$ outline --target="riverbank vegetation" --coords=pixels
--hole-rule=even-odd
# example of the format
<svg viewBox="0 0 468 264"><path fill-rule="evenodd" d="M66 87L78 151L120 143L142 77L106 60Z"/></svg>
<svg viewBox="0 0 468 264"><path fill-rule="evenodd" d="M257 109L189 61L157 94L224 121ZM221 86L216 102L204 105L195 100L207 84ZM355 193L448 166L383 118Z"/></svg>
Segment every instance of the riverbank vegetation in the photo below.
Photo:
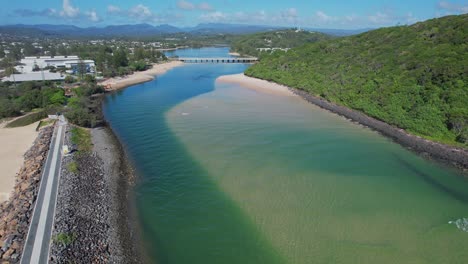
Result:
<svg viewBox="0 0 468 264"><path fill-rule="evenodd" d="M444 143L467 147L468 139L468 74L467 70L468 52L468 14L434 19L408 26L402 26L380 29L354 36L341 38L309 44L285 52L277 51L262 58L260 62L247 70L246 75L272 81L306 91L329 101L361 111L370 116L403 129L413 134Z"/></svg>
<svg viewBox="0 0 468 264"><path fill-rule="evenodd" d="M67 106L65 110L65 116L70 122L79 126L86 127L94 127L98 125L103 122L100 109L100 103L99 94L103 94L105 91L103 87L96 84L95 80L91 80L77 87L72 89L73 95L68 101Z"/></svg>
<svg viewBox="0 0 468 264"><path fill-rule="evenodd" d="M258 33L240 36L233 40L231 47L232 51L239 53L243 55L258 56L272 52L274 50L285 50L301 46L307 43L313 43L322 40L331 39L331 36L321 33L295 29L289 29L285 30L279 30L268 32Z"/></svg>
<svg viewBox="0 0 468 264"><path fill-rule="evenodd" d="M92 149L92 141L90 132L87 129L79 127L74 126L71 130L71 142L77 146L77 150L82 153L90 152Z"/></svg>

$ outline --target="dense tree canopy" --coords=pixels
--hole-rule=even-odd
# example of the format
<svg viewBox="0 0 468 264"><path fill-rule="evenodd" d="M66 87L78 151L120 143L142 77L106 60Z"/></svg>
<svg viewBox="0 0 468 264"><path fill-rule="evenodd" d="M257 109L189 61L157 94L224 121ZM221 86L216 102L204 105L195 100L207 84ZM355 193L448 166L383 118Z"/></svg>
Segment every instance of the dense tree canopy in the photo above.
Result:
<svg viewBox="0 0 468 264"><path fill-rule="evenodd" d="M261 48L280 48L287 49L297 47L308 43L312 43L321 40L330 39L331 37L325 34L317 32L312 32L294 29L290 29L286 30L278 30L241 36L234 40L231 46L233 51L246 55L257 56L263 53L257 49Z"/></svg>
<svg viewBox="0 0 468 264"><path fill-rule="evenodd" d="M0 118L20 115L23 112L28 112L37 108L45 108L53 106L62 106L66 101L64 94L64 90L56 87L54 83L48 82L25 82L17 85L15 85L8 83L1 83L0 88Z"/></svg>
<svg viewBox="0 0 468 264"><path fill-rule="evenodd" d="M354 36L341 38L310 44L285 52L275 52L265 57L257 64L247 70L245 74L273 81L304 90L333 102L359 110L371 116L404 129L412 133L449 144L462 144L466 146L468 138L468 15L445 17L411 25L380 29Z"/></svg>

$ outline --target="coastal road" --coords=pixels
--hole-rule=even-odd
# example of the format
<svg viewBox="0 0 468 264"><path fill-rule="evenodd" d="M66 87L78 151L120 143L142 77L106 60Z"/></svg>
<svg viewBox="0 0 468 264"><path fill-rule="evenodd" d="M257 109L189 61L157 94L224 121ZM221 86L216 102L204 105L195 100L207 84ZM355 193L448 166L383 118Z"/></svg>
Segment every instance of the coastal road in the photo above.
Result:
<svg viewBox="0 0 468 264"><path fill-rule="evenodd" d="M63 116L60 116L55 128L47 158L44 167L38 194L26 241L24 247L21 262L23 264L29 264L48 263L50 244L56 204L62 157L62 147L64 139L65 130L67 124Z"/></svg>

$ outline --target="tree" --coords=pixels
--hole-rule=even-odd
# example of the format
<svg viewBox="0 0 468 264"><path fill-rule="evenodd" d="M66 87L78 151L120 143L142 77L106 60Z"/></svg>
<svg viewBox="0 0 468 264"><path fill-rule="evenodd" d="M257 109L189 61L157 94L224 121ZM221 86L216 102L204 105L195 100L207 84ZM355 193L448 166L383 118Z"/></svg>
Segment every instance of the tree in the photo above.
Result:
<svg viewBox="0 0 468 264"><path fill-rule="evenodd" d="M57 52L59 52L57 53L63 56L68 56L68 52L67 48L63 45L59 45L58 48Z"/></svg>
<svg viewBox="0 0 468 264"><path fill-rule="evenodd" d="M147 65L144 61L140 60L141 61L136 61L132 63L131 68L135 71L145 71L147 69Z"/></svg>
<svg viewBox="0 0 468 264"><path fill-rule="evenodd" d="M134 59L137 61L145 59L146 55L145 57L145 52L144 48L140 47L138 48L136 48L135 51L134 55Z"/></svg>
<svg viewBox="0 0 468 264"><path fill-rule="evenodd" d="M13 59L15 61L19 61L22 57L21 49L18 45L14 45L10 50L10 53L8 54L9 58Z"/></svg>
<svg viewBox="0 0 468 264"><path fill-rule="evenodd" d="M55 57L57 54L57 50L54 45L50 45L52 46L49 46L48 51L49 49L49 55L53 57Z"/></svg>
<svg viewBox="0 0 468 264"><path fill-rule="evenodd" d="M127 67L129 62L128 61L127 54L123 48L119 48L114 54L113 60L115 69L116 68L123 67Z"/></svg>
<svg viewBox="0 0 468 264"><path fill-rule="evenodd" d="M64 82L70 84L75 82L75 78L73 76L69 75L67 75L64 80Z"/></svg>
<svg viewBox="0 0 468 264"><path fill-rule="evenodd" d="M85 74L87 73L87 67L86 63L82 62L84 61L80 59L77 65L77 72L81 79L83 79Z"/></svg>
<svg viewBox="0 0 468 264"><path fill-rule="evenodd" d="M24 47L23 48L23 52L25 56L34 56L38 54L38 50L30 43L25 43Z"/></svg>
<svg viewBox="0 0 468 264"><path fill-rule="evenodd" d="M96 78L92 75L86 75L84 79L86 83L91 84L95 84L96 82Z"/></svg>

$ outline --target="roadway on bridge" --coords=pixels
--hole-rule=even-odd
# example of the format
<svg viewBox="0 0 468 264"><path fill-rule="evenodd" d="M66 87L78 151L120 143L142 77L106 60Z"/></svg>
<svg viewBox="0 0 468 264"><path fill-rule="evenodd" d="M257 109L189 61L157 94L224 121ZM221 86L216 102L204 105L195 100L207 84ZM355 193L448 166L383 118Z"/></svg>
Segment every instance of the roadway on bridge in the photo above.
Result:
<svg viewBox="0 0 468 264"><path fill-rule="evenodd" d="M21 264L42 264L48 263L50 245L57 197L61 166L62 154L62 147L67 123L61 115L56 126L52 139L46 162L44 166L39 190L27 238L25 243L21 260Z"/></svg>

